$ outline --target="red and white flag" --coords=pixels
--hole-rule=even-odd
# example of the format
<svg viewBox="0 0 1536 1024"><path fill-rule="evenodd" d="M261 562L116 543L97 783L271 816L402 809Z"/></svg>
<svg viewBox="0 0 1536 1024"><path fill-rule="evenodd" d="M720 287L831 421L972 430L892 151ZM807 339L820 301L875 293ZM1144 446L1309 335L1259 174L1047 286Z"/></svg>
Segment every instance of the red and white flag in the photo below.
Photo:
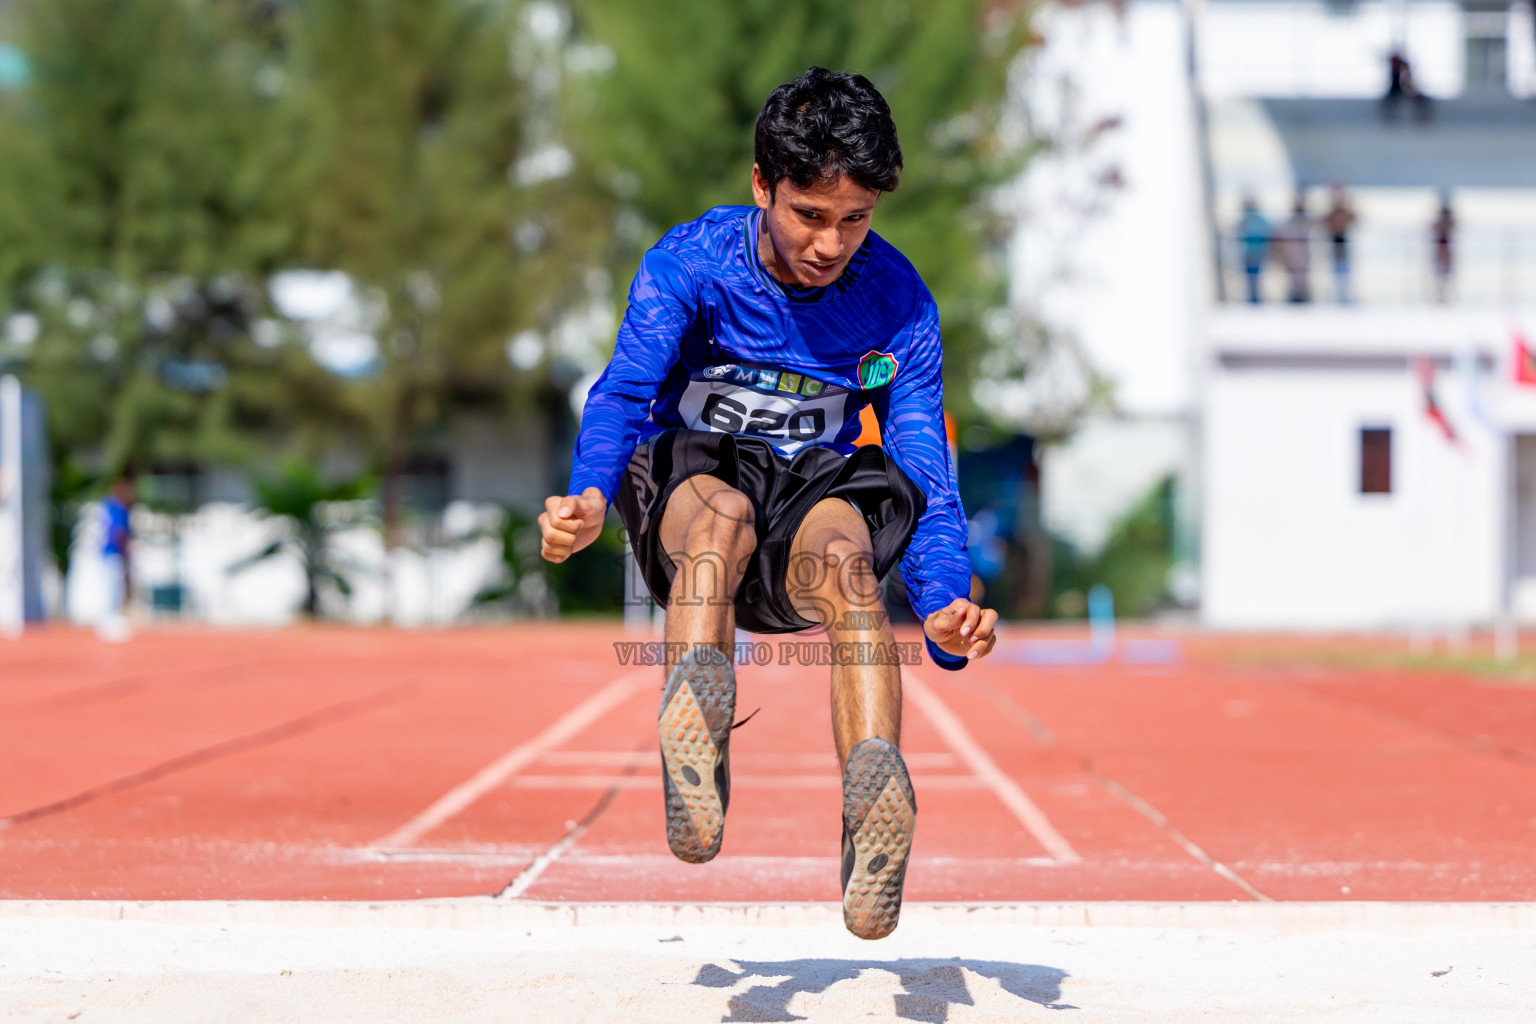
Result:
<svg viewBox="0 0 1536 1024"><path fill-rule="evenodd" d="M1514 382L1524 385L1536 385L1536 355L1532 351L1520 327L1514 327L1512 331L1512 359L1514 367Z"/></svg>
<svg viewBox="0 0 1536 1024"><path fill-rule="evenodd" d="M1436 368L1433 358L1427 357L1415 357L1413 361L1423 395L1425 414L1451 444L1459 447L1460 440L1456 431L1446 416L1438 401L1434 391L1434 383Z"/></svg>

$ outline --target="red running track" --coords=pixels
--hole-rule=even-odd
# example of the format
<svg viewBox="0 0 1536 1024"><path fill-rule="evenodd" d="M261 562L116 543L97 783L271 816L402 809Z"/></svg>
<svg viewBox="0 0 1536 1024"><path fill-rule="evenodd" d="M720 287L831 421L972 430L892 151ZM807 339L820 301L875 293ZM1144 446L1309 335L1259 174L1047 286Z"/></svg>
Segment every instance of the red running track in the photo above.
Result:
<svg viewBox="0 0 1536 1024"><path fill-rule="evenodd" d="M607 624L425 632L307 628L275 632L152 631L124 645L100 645L86 633L47 630L0 646L0 898L231 899L386 899L499 893L537 900L837 900L839 784L826 699L828 669L773 665L740 669L739 711L763 710L733 737L733 799L722 855L705 867L676 863L665 847L654 725L661 670L621 667L611 645L623 635ZM1238 667L1198 650L1173 667L1034 668L986 661L955 675L925 665L908 671L904 740L921 811L906 895L913 900L1532 900L1536 889L1536 689L1447 674Z"/></svg>

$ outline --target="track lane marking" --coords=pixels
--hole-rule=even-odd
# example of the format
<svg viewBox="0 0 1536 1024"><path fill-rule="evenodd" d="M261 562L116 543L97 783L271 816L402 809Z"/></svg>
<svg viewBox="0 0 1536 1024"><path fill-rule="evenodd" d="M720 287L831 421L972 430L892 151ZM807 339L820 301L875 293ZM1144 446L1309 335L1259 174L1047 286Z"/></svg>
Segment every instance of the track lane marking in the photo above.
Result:
<svg viewBox="0 0 1536 1024"><path fill-rule="evenodd" d="M661 774L653 772L642 775L521 775L507 781L510 788L527 790L594 789L616 788L630 790L661 789L662 783ZM731 785L733 791L740 789L820 789L841 791L842 781L838 775L738 775L733 771ZM914 780L927 788L958 789L989 789L985 780L969 775L917 775Z"/></svg>
<svg viewBox="0 0 1536 1024"><path fill-rule="evenodd" d="M1186 836L1172 824L1162 812L1133 792L1099 772L1091 763L1084 759L1084 768L1105 790L1130 807L1164 832L1167 837L1194 859L1203 864L1219 876L1238 887L1257 902L1274 902L1271 898L1251 884L1225 864L1212 857L1202 848Z"/></svg>
<svg viewBox="0 0 1536 1024"><path fill-rule="evenodd" d="M1471 752L1495 757L1529 767L1536 767L1536 755L1488 736L1439 727L1396 712L1379 707L1360 698L1326 691L1314 686L1309 686L1299 691L1306 697L1321 703L1344 708L1407 732L1423 733Z"/></svg>
<svg viewBox="0 0 1536 1024"><path fill-rule="evenodd" d="M1192 858L1240 889L1256 902L1274 902L1272 898L1255 887L1226 864L1217 860L1173 825L1167 817L1153 805L1120 783L1104 774L1088 756L1074 752L1068 752L1078 760L1082 771L1107 792L1154 825L1171 841ZM1065 751L1054 732L1010 695L1004 692L984 676L979 676L973 689L983 692L998 709L1023 727L1043 746Z"/></svg>
<svg viewBox="0 0 1536 1024"><path fill-rule="evenodd" d="M835 752L829 751L813 753L732 754L733 771L744 766L773 767L790 764L800 767L825 768L830 778L840 779ZM622 768L628 765L633 754L627 751L577 751L559 750L546 752L540 760L544 766L575 767L596 767L609 766ZM908 768L951 768L958 765L958 758L951 752L902 752Z"/></svg>
<svg viewBox="0 0 1536 1024"><path fill-rule="evenodd" d="M403 700L417 688L415 681L405 681L327 706L264 729L200 748L148 767L88 788L71 796L0 818L0 831L40 818L67 811L106 796L153 782L161 778L219 759L243 753L299 736Z"/></svg>
<svg viewBox="0 0 1536 1024"><path fill-rule="evenodd" d="M1073 864L1082 862L1080 856L1012 777L1003 772L957 716L927 684L911 673L904 673L904 691L971 771L985 783L1046 852L1059 863Z"/></svg>
<svg viewBox="0 0 1536 1024"><path fill-rule="evenodd" d="M293 657L273 656L257 659L208 665L170 666L149 671L131 673L97 683L87 683L43 695L14 706L16 712L44 711L64 711L96 707L103 703L157 691L162 692L230 685L236 682L251 682L247 679L232 680L230 676L244 669L260 669L277 663L301 661ZM187 674L215 677L212 681L197 680L169 682L166 677Z"/></svg>
<svg viewBox="0 0 1536 1024"><path fill-rule="evenodd" d="M580 821L572 824L564 836L538 856L494 897L498 899L519 899L535 884L546 870L567 853L596 822L612 803L622 788L622 782L639 769L650 749L648 741L642 741L631 754L623 775L618 778Z"/></svg>
<svg viewBox="0 0 1536 1024"><path fill-rule="evenodd" d="M654 675L654 669L639 669L618 678L571 709L533 737L511 749L447 792L393 831L368 845L373 849L409 847L469 807L488 792L498 787L551 749L565 743L641 690Z"/></svg>

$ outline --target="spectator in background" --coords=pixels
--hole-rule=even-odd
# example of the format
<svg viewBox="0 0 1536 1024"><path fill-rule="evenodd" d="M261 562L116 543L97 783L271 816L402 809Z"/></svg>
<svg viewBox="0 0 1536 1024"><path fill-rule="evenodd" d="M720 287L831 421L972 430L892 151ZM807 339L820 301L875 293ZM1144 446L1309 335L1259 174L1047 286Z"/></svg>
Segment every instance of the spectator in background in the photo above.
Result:
<svg viewBox="0 0 1536 1024"><path fill-rule="evenodd" d="M1330 239L1335 293L1335 300L1342 305L1351 301L1350 274L1349 234L1357 219L1343 184L1336 182L1332 185L1330 208L1322 222Z"/></svg>
<svg viewBox="0 0 1536 1024"><path fill-rule="evenodd" d="M1443 303L1449 302L1454 271L1454 257L1453 242L1456 225L1449 191L1442 191L1440 207L1437 215L1431 226L1432 244L1432 262L1435 281L1436 302Z"/></svg>
<svg viewBox="0 0 1536 1024"><path fill-rule="evenodd" d="M1243 199L1242 215L1237 227L1237 237L1241 247L1243 266L1247 288L1247 301L1251 304L1258 304L1261 300L1260 286L1263 269L1270 244L1270 224L1258 209L1253 195L1245 195Z"/></svg>
<svg viewBox="0 0 1536 1024"><path fill-rule="evenodd" d="M1293 204L1292 215L1279 229L1275 237L1277 254L1288 278L1288 301L1292 303L1306 303L1311 301L1310 286L1310 248L1312 220L1307 213L1304 193L1298 192Z"/></svg>
<svg viewBox="0 0 1536 1024"><path fill-rule="evenodd" d="M99 638L111 642L128 640L130 632L125 611L131 591L131 545L132 533L130 515L135 490L131 481L125 476L114 481L101 505L102 538L100 550L105 598L97 628Z"/></svg>
<svg viewBox="0 0 1536 1024"><path fill-rule="evenodd" d="M1401 49L1394 49L1388 56L1389 84L1387 91L1382 100L1382 115L1384 120L1395 120L1398 107L1404 102L1412 102L1416 118L1421 121L1427 120L1430 114L1429 98L1419 91L1415 82L1411 66Z"/></svg>

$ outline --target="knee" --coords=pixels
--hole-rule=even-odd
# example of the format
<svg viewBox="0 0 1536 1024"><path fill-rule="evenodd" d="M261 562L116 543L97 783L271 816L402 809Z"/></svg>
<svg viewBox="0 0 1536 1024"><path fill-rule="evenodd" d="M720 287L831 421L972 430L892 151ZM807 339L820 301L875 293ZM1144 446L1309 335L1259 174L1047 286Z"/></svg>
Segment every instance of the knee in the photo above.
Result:
<svg viewBox="0 0 1536 1024"><path fill-rule="evenodd" d="M872 546L866 532L854 533L850 531L830 538L824 548L827 571L823 588L827 596L841 607L864 608L877 603L879 598L879 581L875 573Z"/></svg>
<svg viewBox="0 0 1536 1024"><path fill-rule="evenodd" d="M687 526L687 536L691 547L699 543L713 545L716 550L748 551L756 546L755 512L750 500L742 492L730 487L722 487L709 493Z"/></svg>
<svg viewBox="0 0 1536 1024"><path fill-rule="evenodd" d="M857 533L853 531L841 531L828 539L824 549L829 561L838 565L872 563L872 547L867 533Z"/></svg>

